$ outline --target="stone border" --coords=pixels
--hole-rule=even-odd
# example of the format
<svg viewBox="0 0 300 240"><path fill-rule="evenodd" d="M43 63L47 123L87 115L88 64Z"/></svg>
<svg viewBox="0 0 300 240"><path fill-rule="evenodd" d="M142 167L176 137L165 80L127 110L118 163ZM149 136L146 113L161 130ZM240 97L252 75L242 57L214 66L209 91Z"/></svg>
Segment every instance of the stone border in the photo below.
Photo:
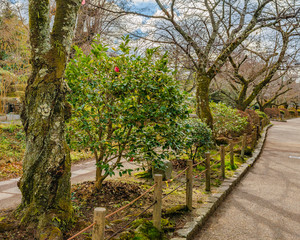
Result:
<svg viewBox="0 0 300 240"><path fill-rule="evenodd" d="M217 190L217 193L211 194L208 198L207 202L201 207L197 209L193 210L195 216L192 221L186 223L184 227L173 233L177 236L170 239L173 240L192 240L194 235L206 222L210 216L211 216L221 203L241 180L248 171L255 163L261 154L266 138L268 129L274 124L268 124L263 131L251 158L250 158L236 170L233 176L224 180L223 182Z"/></svg>

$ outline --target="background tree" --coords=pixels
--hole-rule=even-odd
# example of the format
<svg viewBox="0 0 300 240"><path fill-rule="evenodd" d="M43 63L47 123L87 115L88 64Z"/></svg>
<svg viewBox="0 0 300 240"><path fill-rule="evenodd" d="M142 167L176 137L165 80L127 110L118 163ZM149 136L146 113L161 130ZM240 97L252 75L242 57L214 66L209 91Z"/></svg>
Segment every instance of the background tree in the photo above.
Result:
<svg viewBox="0 0 300 240"><path fill-rule="evenodd" d="M269 0L259 1L221 1L217 0L211 1L204 0L200 1L175 1L177 0L165 1L155 0L159 10L154 15L146 14L132 10L128 10L127 13L141 16L149 18L151 27L144 39L150 40L160 44L168 44L177 46L189 59L195 69L196 75L196 93L197 113L200 118L204 119L212 129L212 117L209 106L209 86L214 77L219 73L221 68L225 63L228 57L242 42L259 29L265 26L274 24L283 19L295 17L300 12L292 8L291 9L289 4L277 4L277 2ZM119 11L120 15L126 11ZM115 11L108 10L108 11L116 13ZM276 8L276 12L272 10Z"/></svg>
<svg viewBox="0 0 300 240"><path fill-rule="evenodd" d="M254 46L250 44L247 47L241 46L239 54L233 54L229 56L229 62L230 64L225 71L227 76L218 76L221 78L227 78L229 90L222 92L235 103L235 107L243 111L253 103L264 88L265 88L273 82L277 82L276 85L286 75L290 68L294 63L298 55L299 47L295 47L292 43L299 40L297 33L299 27L299 23L293 23L287 26L282 26L279 22L275 27L271 29L265 27L266 33L262 32L260 37L265 37L261 47ZM288 81L281 81L279 89L273 92L276 95L281 94L286 90L285 85L289 85L291 81L287 80ZM274 101L277 96L270 96L269 100Z"/></svg>
<svg viewBox="0 0 300 240"><path fill-rule="evenodd" d="M293 93L297 86L297 84L294 79L285 79L282 77L281 79L277 79L277 81L273 81L266 86L257 96L256 98L256 102L258 103L260 110L261 111L263 112L265 108L270 108L274 105L278 106L287 103L286 99L283 100L282 96L289 94L290 96L290 94L294 95ZM289 99L290 101L294 98L290 97Z"/></svg>
<svg viewBox="0 0 300 240"><path fill-rule="evenodd" d="M18 13L9 1L0 0L0 33L1 31L0 40L0 67L5 70L7 70L17 75L26 75L30 71L29 58L30 53L29 50L28 26L25 25L22 19L18 15Z"/></svg>
<svg viewBox="0 0 300 240"><path fill-rule="evenodd" d="M115 42L109 40L115 40L123 34L119 30L119 25L121 24L119 19L121 16L116 14L112 14L99 7L104 7L109 9L113 9L116 5L113 4L113 1L101 0L86 0L85 4L80 8L78 15L74 38L73 39L73 43L79 47L85 52L90 50L93 42L98 34L100 37L102 42Z"/></svg>
<svg viewBox="0 0 300 240"><path fill-rule="evenodd" d="M77 14L81 0L56 0L56 11L52 31L50 29L50 5L48 0L29 0L29 18L31 53L32 72L27 84L24 105L21 116L26 136L26 150L23 162L23 175L18 183L22 194L22 200L19 211L23 224L37 223L37 238L42 239L63 238L57 226L66 225L71 219L72 208L70 197L70 159L69 150L65 140L65 122L70 116L70 106L64 98L68 91L68 87L63 78L66 64L72 40Z"/></svg>

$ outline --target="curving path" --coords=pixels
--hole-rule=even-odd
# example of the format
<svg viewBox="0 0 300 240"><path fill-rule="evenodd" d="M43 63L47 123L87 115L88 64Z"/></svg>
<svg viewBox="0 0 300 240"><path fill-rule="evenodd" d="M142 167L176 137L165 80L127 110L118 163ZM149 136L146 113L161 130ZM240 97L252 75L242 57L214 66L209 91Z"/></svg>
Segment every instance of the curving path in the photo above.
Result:
<svg viewBox="0 0 300 240"><path fill-rule="evenodd" d="M14 178L16 179L12 179L4 181L0 181L0 210L12 208L16 207L20 204L21 200L21 193L17 185L19 178ZM71 184L75 184L86 181L95 181L96 171L95 161L93 160L78 164L72 165L71 172ZM136 166L128 162L123 162L124 167L129 168L135 169ZM116 170L116 174L111 178L118 178L119 176Z"/></svg>
<svg viewBox="0 0 300 240"><path fill-rule="evenodd" d="M220 206L206 224L193 239L198 240L286 240L300 240L300 118L296 119L292 119L287 122L274 122L274 126L269 131L263 152L254 166L228 197Z"/></svg>

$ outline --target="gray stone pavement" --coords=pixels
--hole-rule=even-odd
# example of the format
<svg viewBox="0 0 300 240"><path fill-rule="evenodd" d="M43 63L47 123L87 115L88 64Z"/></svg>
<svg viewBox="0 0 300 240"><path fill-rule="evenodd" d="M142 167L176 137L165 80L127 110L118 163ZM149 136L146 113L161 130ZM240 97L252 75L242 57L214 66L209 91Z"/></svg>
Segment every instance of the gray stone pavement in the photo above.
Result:
<svg viewBox="0 0 300 240"><path fill-rule="evenodd" d="M296 119L292 119L287 122L274 122L274 126L269 130L267 139L262 154L254 166L228 197L220 206L213 215L199 232L193 239L198 240L286 240L300 240L300 118Z"/></svg>
<svg viewBox="0 0 300 240"><path fill-rule="evenodd" d="M0 181L0 210L9 208L13 208L17 206L21 201L21 193L17 185L19 178L14 178L16 179L12 179L4 181ZM71 171L72 172L71 179L71 183L74 184L79 183L85 181L91 181L95 180L96 171L95 160L91 160L93 161L89 161L78 164L72 166ZM127 162L123 162L124 167L129 168L129 167L133 169L137 168L136 166ZM120 175L116 172L115 176L112 177L117 179Z"/></svg>

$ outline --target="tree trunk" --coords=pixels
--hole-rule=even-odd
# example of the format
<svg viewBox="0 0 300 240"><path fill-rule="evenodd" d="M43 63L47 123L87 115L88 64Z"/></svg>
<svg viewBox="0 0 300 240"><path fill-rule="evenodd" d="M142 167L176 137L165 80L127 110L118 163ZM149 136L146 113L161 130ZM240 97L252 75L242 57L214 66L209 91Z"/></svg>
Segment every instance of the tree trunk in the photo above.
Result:
<svg viewBox="0 0 300 240"><path fill-rule="evenodd" d="M213 128L213 118L210 110L209 101L209 91L210 79L208 76L202 75L197 78L196 101L196 112L200 119L202 119L212 130Z"/></svg>
<svg viewBox="0 0 300 240"><path fill-rule="evenodd" d="M22 114L22 119L26 135L26 150L23 162L23 175L20 181L20 187L22 194L22 202L19 209L22 210L22 222L25 223L35 221L39 222L40 229L44 228L55 217L66 223L70 222L72 209L70 198L70 156L68 147L65 141L64 122L70 111L65 101L66 88L62 79L54 79L55 71L41 79L37 75L30 77L35 78L34 82L40 81L38 88L32 84L27 87L25 101L25 105ZM56 80L48 82L46 78Z"/></svg>
<svg viewBox="0 0 300 240"><path fill-rule="evenodd" d="M237 99L236 100L236 107L238 110L245 111L247 107L248 107L250 103L247 106L247 103L245 102L247 95L248 86L248 82L244 82L243 84L242 82L242 88Z"/></svg>
<svg viewBox="0 0 300 240"><path fill-rule="evenodd" d="M247 109L248 105L245 105L244 102L236 101L236 107L238 110L245 111Z"/></svg>
<svg viewBox="0 0 300 240"><path fill-rule="evenodd" d="M70 116L71 109L65 98L69 88L63 79L64 72L71 43L78 9L80 5L80 0L56 0L57 9L52 32L50 38L49 1L30 0L29 16L30 20L30 38L32 49L32 73L29 79L25 94L25 98L21 116L26 136L26 150L23 162L23 175L19 183L19 187L22 193L22 202L18 209L23 224L36 223L38 228L37 239L62 239L62 233L58 227L63 227L70 222L72 215L72 209L70 195L70 158L69 149L65 140L65 122Z"/></svg>

